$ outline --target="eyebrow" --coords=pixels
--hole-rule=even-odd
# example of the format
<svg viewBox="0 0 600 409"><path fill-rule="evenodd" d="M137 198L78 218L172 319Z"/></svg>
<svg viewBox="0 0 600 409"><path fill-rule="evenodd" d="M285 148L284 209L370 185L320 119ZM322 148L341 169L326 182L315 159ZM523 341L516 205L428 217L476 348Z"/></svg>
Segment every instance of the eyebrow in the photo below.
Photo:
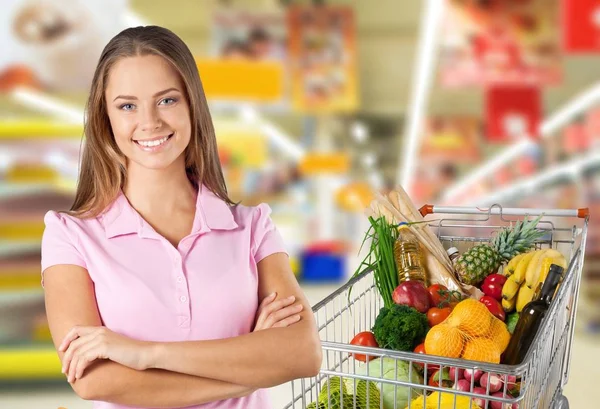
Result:
<svg viewBox="0 0 600 409"><path fill-rule="evenodd" d="M161 91L158 92L153 95L154 98L165 94L169 92L174 91L181 92L176 88L173 87L168 89ZM119 99L133 100L137 100L137 97L128 95L120 95L115 98L114 98L113 102Z"/></svg>

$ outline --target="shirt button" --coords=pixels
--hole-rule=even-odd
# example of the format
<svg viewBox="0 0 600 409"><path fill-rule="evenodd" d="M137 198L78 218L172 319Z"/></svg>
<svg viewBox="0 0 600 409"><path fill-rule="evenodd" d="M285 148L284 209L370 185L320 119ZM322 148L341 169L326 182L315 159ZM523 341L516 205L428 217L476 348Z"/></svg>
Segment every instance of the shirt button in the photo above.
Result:
<svg viewBox="0 0 600 409"><path fill-rule="evenodd" d="M180 299L181 302L184 303L187 301L187 297L185 296L181 296Z"/></svg>
<svg viewBox="0 0 600 409"><path fill-rule="evenodd" d="M181 276L177 277L177 281L178 283L182 283L183 282L183 278L184 277Z"/></svg>

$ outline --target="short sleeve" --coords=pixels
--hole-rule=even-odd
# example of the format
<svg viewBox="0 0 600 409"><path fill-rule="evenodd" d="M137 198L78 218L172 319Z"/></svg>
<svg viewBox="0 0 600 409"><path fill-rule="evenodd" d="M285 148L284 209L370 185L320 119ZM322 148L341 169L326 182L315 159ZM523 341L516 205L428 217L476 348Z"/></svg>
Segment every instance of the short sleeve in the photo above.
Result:
<svg viewBox="0 0 600 409"><path fill-rule="evenodd" d="M55 211L48 211L44 218L45 227L42 238L41 249L41 257L42 285L44 285L43 278L44 271L49 267L61 264L68 264L77 265L87 269L86 263L77 247L77 240L73 239L74 233L69 231L69 227L65 218Z"/></svg>
<svg viewBox="0 0 600 409"><path fill-rule="evenodd" d="M280 252L287 253L283 239L276 227L270 216L272 211L267 204L263 203L255 207L253 215L252 241L253 243L253 256L256 263L268 256Z"/></svg>

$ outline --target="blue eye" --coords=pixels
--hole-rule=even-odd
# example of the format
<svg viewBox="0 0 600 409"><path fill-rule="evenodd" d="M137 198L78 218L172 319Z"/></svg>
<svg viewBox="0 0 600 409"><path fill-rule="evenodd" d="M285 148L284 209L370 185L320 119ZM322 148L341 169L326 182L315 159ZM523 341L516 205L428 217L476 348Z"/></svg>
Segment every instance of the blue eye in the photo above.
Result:
<svg viewBox="0 0 600 409"><path fill-rule="evenodd" d="M165 98L160 101L160 104L167 105L171 105L178 101L174 98Z"/></svg>
<svg viewBox="0 0 600 409"><path fill-rule="evenodd" d="M121 111L122 110L129 111L134 109L134 105L129 103L127 103L120 106Z"/></svg>

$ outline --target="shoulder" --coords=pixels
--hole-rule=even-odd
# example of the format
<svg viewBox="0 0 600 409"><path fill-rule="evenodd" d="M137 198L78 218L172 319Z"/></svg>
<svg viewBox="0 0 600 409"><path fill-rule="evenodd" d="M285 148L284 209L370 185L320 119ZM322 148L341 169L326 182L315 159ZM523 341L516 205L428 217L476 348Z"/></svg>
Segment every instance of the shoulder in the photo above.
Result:
<svg viewBox="0 0 600 409"><path fill-rule="evenodd" d="M78 217L65 212L60 212L51 210L46 212L44 219L44 236L49 237L59 237L68 238L73 241L77 241L80 234L94 229L92 226L98 223L99 216L87 219Z"/></svg>
<svg viewBox="0 0 600 409"><path fill-rule="evenodd" d="M59 228L65 230L72 230L83 227L91 221L71 215L65 212L60 212L51 210L47 211L44 217L44 222L46 229L53 228ZM93 218L94 221L98 218Z"/></svg>
<svg viewBox="0 0 600 409"><path fill-rule="evenodd" d="M272 210L268 204L264 203L261 203L255 206L247 206L239 204L230 208L237 224L246 228L254 229L264 224L265 222L270 221Z"/></svg>

